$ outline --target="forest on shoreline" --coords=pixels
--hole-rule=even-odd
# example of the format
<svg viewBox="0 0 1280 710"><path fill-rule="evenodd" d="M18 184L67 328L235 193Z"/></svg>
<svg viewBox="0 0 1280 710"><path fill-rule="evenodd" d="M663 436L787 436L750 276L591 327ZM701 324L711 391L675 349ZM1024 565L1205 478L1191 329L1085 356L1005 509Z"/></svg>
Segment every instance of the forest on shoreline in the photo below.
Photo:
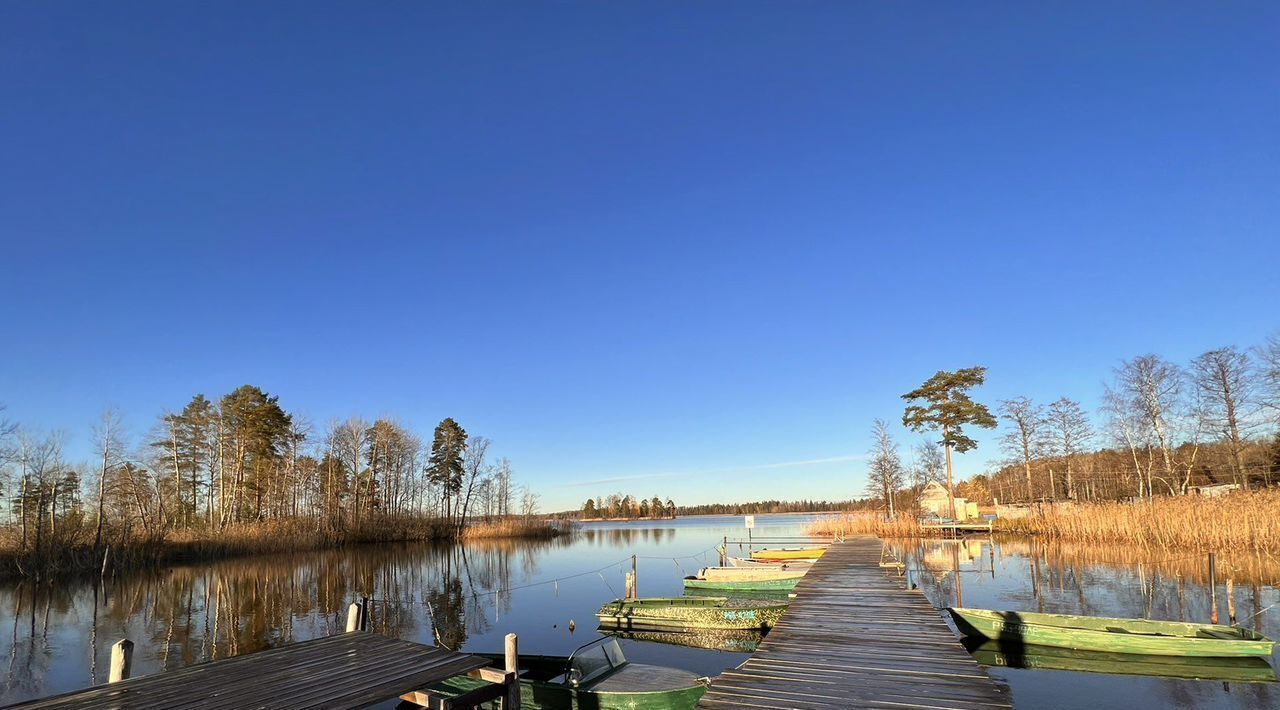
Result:
<svg viewBox="0 0 1280 710"><path fill-rule="evenodd" d="M919 493L931 482L947 483L947 446L961 452L976 448L976 442L963 434L962 426L999 429L1000 458L988 471L954 483L955 495L986 506L998 503L1038 504L1121 501L1193 494L1205 489L1247 491L1280 485L1280 337L1277 333L1255 348L1218 347L1181 364L1150 353L1120 362L1105 385L1101 407L1091 414L1077 401L1065 396L1046 404L1022 396L1000 401L991 410L968 398L968 391L984 383L985 367L940 373L903 399L910 401L902 422L915 430L941 436L917 443L906 461L885 420L877 420L871 430L875 444L869 453L867 497L858 505L894 518L897 511L917 514ZM943 407L954 407L962 396L965 417L948 416ZM958 387L954 378L967 375L972 377Z"/></svg>
<svg viewBox="0 0 1280 710"><path fill-rule="evenodd" d="M67 437L63 432L39 433L0 416L0 535L0 576L31 576L114 569L186 559L325 547L352 543L504 536L554 536L563 529L538 517L539 495L515 482L510 460L490 458L491 440L465 431L452 417L440 421L429 443L394 418L333 420L318 429L300 414L286 411L275 396L247 384L215 400L198 393L182 409L160 414L147 429L133 433L120 412L108 408L91 428L94 459L70 462L63 453Z"/></svg>

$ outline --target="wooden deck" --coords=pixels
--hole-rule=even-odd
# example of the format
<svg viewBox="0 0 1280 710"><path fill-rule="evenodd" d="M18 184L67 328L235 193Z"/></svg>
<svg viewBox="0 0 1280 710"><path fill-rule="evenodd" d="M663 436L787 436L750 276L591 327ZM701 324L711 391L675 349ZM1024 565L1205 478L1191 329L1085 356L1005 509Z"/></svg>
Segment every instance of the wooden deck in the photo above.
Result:
<svg viewBox="0 0 1280 710"><path fill-rule="evenodd" d="M210 710L249 708L355 708L390 699L436 681L483 667L489 662L477 657L365 632L350 632L235 657L193 665L179 670L159 673L13 705L17 708L199 708Z"/></svg>
<svg viewBox="0 0 1280 710"><path fill-rule="evenodd" d="M1012 707L1007 689L995 683L969 655L939 613L918 590L909 590L895 569L881 569L882 543L871 537L833 544L795 589L797 595L779 625L770 632L750 659L737 669L725 672L714 681L698 708L831 708L835 707L973 709Z"/></svg>

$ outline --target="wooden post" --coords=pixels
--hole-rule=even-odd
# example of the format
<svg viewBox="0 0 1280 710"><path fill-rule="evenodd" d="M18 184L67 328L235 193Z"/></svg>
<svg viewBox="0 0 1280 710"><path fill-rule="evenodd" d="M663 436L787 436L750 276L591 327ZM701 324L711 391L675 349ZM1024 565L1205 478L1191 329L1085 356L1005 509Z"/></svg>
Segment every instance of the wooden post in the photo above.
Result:
<svg viewBox="0 0 1280 710"><path fill-rule="evenodd" d="M128 679L131 673L131 664L134 645L129 639L123 639L112 646L109 683L114 683Z"/></svg>
<svg viewBox="0 0 1280 710"><path fill-rule="evenodd" d="M503 710L519 710L521 703L521 699L519 678L518 649L518 638L516 634L512 633L505 636L505 670L508 675L506 694L503 703Z"/></svg>
<svg viewBox="0 0 1280 710"><path fill-rule="evenodd" d="M963 599L962 576L960 568L958 545L952 545L954 571L955 579L956 603L957 607L964 607Z"/></svg>
<svg viewBox="0 0 1280 710"><path fill-rule="evenodd" d="M723 536L722 545L720 549L720 566L725 567L727 564L727 536Z"/></svg>
<svg viewBox="0 0 1280 710"><path fill-rule="evenodd" d="M625 576L624 598L628 600L635 598L634 590L635 588L635 581L633 572L628 571Z"/></svg>
<svg viewBox="0 0 1280 710"><path fill-rule="evenodd" d="M349 606L347 615L346 628L346 632L352 632L360 630L361 607L358 602L354 602Z"/></svg>
<svg viewBox="0 0 1280 710"><path fill-rule="evenodd" d="M638 567L637 556L633 554L632 557L632 583L631 587L632 595L631 599L638 598Z"/></svg>
<svg viewBox="0 0 1280 710"><path fill-rule="evenodd" d="M1229 623L1234 626L1236 623L1236 613L1233 590L1234 582L1230 576L1226 582L1226 590L1228 614Z"/></svg>
<svg viewBox="0 0 1280 710"><path fill-rule="evenodd" d="M368 596L363 596L361 604L360 623L360 631L369 630L370 626L369 609L369 602L370 600Z"/></svg>
<svg viewBox="0 0 1280 710"><path fill-rule="evenodd" d="M1211 610L1210 617L1210 624L1218 624L1219 618L1217 605L1216 588L1216 556L1211 551L1208 555L1210 597Z"/></svg>

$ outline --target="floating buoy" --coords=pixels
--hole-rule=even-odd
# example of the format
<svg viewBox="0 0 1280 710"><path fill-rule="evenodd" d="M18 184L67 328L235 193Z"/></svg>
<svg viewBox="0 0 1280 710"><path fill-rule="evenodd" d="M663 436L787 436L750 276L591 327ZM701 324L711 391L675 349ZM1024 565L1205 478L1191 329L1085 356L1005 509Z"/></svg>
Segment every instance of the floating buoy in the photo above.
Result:
<svg viewBox="0 0 1280 710"><path fill-rule="evenodd" d="M574 620L570 620L568 624L568 627L571 634L574 632L576 625Z"/></svg>

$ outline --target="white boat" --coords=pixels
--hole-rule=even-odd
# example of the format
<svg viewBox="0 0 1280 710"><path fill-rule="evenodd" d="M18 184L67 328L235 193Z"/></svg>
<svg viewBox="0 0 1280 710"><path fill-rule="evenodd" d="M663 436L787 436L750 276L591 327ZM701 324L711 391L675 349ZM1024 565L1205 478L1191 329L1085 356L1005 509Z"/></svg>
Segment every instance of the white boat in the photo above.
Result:
<svg viewBox="0 0 1280 710"><path fill-rule="evenodd" d="M763 561L733 557L726 557L727 566L738 568L756 568L790 570L807 572L811 568L813 560Z"/></svg>

